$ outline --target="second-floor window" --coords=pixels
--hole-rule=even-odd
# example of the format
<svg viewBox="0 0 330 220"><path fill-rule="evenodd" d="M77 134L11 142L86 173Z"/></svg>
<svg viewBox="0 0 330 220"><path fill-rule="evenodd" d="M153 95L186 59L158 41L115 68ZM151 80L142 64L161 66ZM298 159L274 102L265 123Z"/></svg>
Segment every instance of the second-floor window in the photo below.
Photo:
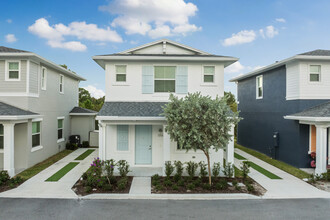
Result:
<svg viewBox="0 0 330 220"><path fill-rule="evenodd" d="M214 79L215 67L213 66L204 66L203 71L203 79L204 83L214 83Z"/></svg>
<svg viewBox="0 0 330 220"><path fill-rule="evenodd" d="M320 82L321 66L319 65L310 65L310 82Z"/></svg>
<svg viewBox="0 0 330 220"><path fill-rule="evenodd" d="M59 91L60 93L64 93L64 87L63 89L64 85L64 76L62 75L60 75L59 82Z"/></svg>
<svg viewBox="0 0 330 220"><path fill-rule="evenodd" d="M35 147L40 146L41 140L40 142L41 138L41 126L40 128L41 122L39 121L35 121L37 122L32 122L32 147Z"/></svg>
<svg viewBox="0 0 330 220"><path fill-rule="evenodd" d="M117 65L115 66L116 74L116 82L126 82L126 65Z"/></svg>
<svg viewBox="0 0 330 220"><path fill-rule="evenodd" d="M154 71L154 92L175 92L175 79L176 67L174 66L155 66Z"/></svg>
<svg viewBox="0 0 330 220"><path fill-rule="evenodd" d="M47 82L46 79L47 81L47 69L44 67L42 67L41 72L41 88L42 90L46 90L46 86Z"/></svg>
<svg viewBox="0 0 330 220"><path fill-rule="evenodd" d="M19 80L20 78L20 62L18 61L8 61L7 66L8 71L7 74L7 80Z"/></svg>
<svg viewBox="0 0 330 220"><path fill-rule="evenodd" d="M263 98L263 76L261 75L262 76L258 76L256 79L256 98L259 99Z"/></svg>

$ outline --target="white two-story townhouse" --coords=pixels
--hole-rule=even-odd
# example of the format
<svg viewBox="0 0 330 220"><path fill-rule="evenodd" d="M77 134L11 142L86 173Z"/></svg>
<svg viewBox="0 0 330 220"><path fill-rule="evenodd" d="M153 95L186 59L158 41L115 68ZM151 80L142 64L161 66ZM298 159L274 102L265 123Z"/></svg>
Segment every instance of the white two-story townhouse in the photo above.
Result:
<svg viewBox="0 0 330 220"><path fill-rule="evenodd" d="M71 131L73 117L89 117L94 120L96 113L91 111L85 110L78 107L79 89L79 82L86 79L34 53L16 49L4 47L0 47L0 170L7 170L10 176L12 176L29 167L65 149L65 145L68 139L71 134L83 135ZM79 125L74 125L74 127L79 127ZM81 133L88 132L87 130Z"/></svg>
<svg viewBox="0 0 330 220"><path fill-rule="evenodd" d="M190 161L206 161L205 155L200 151L191 151L187 152L170 139L169 135L165 131L166 120L162 115L162 108L169 100L170 92L179 97L183 97L189 93L199 92L203 95L208 95L214 98L224 94L224 68L238 60L237 58L224 56L213 55L169 40L163 39L115 54L95 56L93 58L105 71L106 93L105 102L97 117L99 121L99 158L104 159L127 160L131 165L132 169L137 171L132 175L148 175L157 173L163 174L165 161L172 161L179 160L183 162ZM223 149L216 152L211 152L211 162L223 162ZM227 148L227 162L233 162L233 141Z"/></svg>

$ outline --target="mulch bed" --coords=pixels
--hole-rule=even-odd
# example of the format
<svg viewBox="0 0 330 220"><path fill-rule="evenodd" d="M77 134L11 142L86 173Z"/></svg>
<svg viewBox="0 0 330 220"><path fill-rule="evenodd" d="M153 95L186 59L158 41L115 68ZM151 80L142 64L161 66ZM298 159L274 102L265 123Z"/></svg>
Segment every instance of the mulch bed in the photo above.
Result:
<svg viewBox="0 0 330 220"><path fill-rule="evenodd" d="M87 193L83 184L83 180L79 179L72 188L73 191L78 195L83 196L95 193L119 193L117 194L125 193L129 193L130 188L132 183L133 178L132 176L128 176L128 182L126 188L123 190L119 190L118 187L117 187L112 190L107 191L97 187L93 188L91 192ZM114 178L118 181L123 177L117 176Z"/></svg>
<svg viewBox="0 0 330 220"><path fill-rule="evenodd" d="M212 186L209 190L202 187L203 184L208 184L208 177L201 179L201 184L190 191L187 186L192 183L200 177L196 177L191 180L189 177L181 177L184 181L184 186L178 186L177 190L173 190L172 186L165 186L164 183L166 177L159 177L159 184L164 188L160 190L152 184L152 193L157 194L197 194L220 193L246 193L254 195L259 196L263 195L266 191L264 188L252 179L250 177L247 181L254 187L254 191L248 191L246 186L242 186L239 190L234 186L228 185L228 188L220 190L215 188L216 183L218 183L222 179L226 179L228 183L235 180L239 183L243 183L243 178L226 178L224 177L212 178ZM172 176L170 178L171 182L177 186L177 183Z"/></svg>
<svg viewBox="0 0 330 220"><path fill-rule="evenodd" d="M14 186L10 186L10 185L6 183L6 184L0 186L0 193L3 192L13 189L17 188L19 186L25 182L26 181L23 181L17 184L14 184Z"/></svg>

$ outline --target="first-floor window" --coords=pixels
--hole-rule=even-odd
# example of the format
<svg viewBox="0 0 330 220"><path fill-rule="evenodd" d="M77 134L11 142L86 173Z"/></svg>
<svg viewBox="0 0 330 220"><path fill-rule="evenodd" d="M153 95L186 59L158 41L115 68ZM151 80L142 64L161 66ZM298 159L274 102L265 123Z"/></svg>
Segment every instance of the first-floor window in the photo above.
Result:
<svg viewBox="0 0 330 220"><path fill-rule="evenodd" d="M128 151L128 132L129 126L127 125L117 125L117 150L120 151Z"/></svg>
<svg viewBox="0 0 330 220"><path fill-rule="evenodd" d="M32 122L32 147L35 147L40 146L41 130L40 126L41 122L39 121L37 122Z"/></svg>
<svg viewBox="0 0 330 220"><path fill-rule="evenodd" d="M58 140L63 139L63 125L64 119L58 119Z"/></svg>
<svg viewBox="0 0 330 220"><path fill-rule="evenodd" d="M4 141L3 130L3 126L4 125L0 124L0 149L3 149L4 147Z"/></svg>
<svg viewBox="0 0 330 220"><path fill-rule="evenodd" d="M174 66L155 66L154 71L154 92L175 92L175 83L176 67Z"/></svg>

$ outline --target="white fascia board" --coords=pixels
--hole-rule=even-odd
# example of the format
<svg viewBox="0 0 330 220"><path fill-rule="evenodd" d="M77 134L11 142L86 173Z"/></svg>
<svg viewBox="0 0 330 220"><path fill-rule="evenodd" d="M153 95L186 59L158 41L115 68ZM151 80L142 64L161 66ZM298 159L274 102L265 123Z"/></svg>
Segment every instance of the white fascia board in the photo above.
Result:
<svg viewBox="0 0 330 220"><path fill-rule="evenodd" d="M23 52L21 53L1 53L0 56L17 57L28 57L26 58L32 57L36 58L38 62L43 62L46 64L59 71L66 74L66 75L77 79L81 81L86 81L86 79L78 75L73 73L57 64L53 63L53 62L42 57L37 54L33 53L29 53Z"/></svg>
<svg viewBox="0 0 330 220"><path fill-rule="evenodd" d="M330 117L314 117L298 116L284 116L284 119L293 120L305 121L316 122L330 122Z"/></svg>
<svg viewBox="0 0 330 220"><path fill-rule="evenodd" d="M100 65L104 70L105 66L105 61L116 61L120 60L137 61L163 61L161 60L168 61L199 61L208 62L206 61L213 62L228 62L227 66L239 60L238 58L230 57L215 57L209 56L205 57L197 56L196 57L192 56L161 56L163 55L155 56L136 56L132 55L126 56L117 56L113 55L115 56L94 56L92 57L94 61Z"/></svg>
<svg viewBox="0 0 330 220"><path fill-rule="evenodd" d="M68 115L73 116L94 116L98 114L99 113L71 113Z"/></svg>
<svg viewBox="0 0 330 220"><path fill-rule="evenodd" d="M283 60L256 70L245 74L237 77L232 78L229 82L236 82L243 79L253 76L266 71L273 69L286 64L294 60L330 60L330 56L317 56L301 55L297 55Z"/></svg>
<svg viewBox="0 0 330 220"><path fill-rule="evenodd" d="M166 120L165 117L126 117L110 116L98 116L97 115L96 120L102 120L109 121L113 120L118 121L164 121Z"/></svg>
<svg viewBox="0 0 330 220"><path fill-rule="evenodd" d="M16 120L31 119L38 118L42 118L42 115L24 115L18 116L20 115L16 116L8 116L2 115L4 116L0 116L0 120Z"/></svg>

